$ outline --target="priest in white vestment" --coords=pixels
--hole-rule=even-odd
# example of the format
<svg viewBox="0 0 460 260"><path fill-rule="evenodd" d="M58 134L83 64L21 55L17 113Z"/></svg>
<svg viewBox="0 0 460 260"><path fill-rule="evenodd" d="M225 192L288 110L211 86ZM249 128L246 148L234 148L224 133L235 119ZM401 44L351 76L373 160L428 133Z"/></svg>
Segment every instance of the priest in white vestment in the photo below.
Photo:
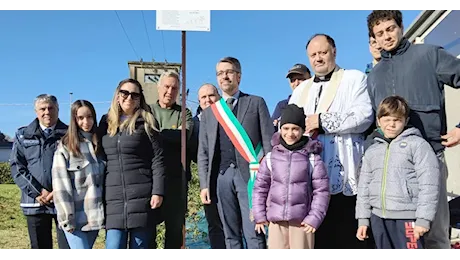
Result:
<svg viewBox="0 0 460 260"><path fill-rule="evenodd" d="M323 145L322 158L327 167L329 177L331 198L326 218L316 233L315 248L367 248L366 242L360 242L355 236L357 228L357 221L355 217L355 211L357 188L360 166L360 162L364 152L364 133L373 123L374 115L370 99L366 87L367 78L363 72L356 70L345 70L336 65L336 49L334 40L329 35L319 34L311 38L306 47L309 60L315 76L304 82L295 89L289 102L304 108L306 116L306 131L311 137L319 140Z"/></svg>

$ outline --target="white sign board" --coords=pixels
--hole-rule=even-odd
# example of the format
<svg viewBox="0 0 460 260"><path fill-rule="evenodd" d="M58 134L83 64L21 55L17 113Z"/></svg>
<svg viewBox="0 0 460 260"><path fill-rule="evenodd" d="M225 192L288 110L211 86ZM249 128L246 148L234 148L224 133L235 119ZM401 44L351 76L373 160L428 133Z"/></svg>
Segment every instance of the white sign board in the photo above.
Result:
<svg viewBox="0 0 460 260"><path fill-rule="evenodd" d="M168 30L191 31L210 31L210 10L156 10L156 30Z"/></svg>

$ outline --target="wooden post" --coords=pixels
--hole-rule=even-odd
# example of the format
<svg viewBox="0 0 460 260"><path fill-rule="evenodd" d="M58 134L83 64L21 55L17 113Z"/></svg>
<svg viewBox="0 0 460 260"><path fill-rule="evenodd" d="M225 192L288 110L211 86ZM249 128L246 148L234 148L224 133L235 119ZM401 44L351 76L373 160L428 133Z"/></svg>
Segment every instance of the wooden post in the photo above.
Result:
<svg viewBox="0 0 460 260"><path fill-rule="evenodd" d="M187 166L186 157L186 31L182 31L182 81L181 114L181 145L182 143L181 150L182 173L183 187L183 198L185 202L184 208L186 208L187 202L186 197L187 199L186 188L187 183L186 172L186 164ZM185 224L184 222L183 231L183 238L182 249L185 249L185 234L186 236L185 228Z"/></svg>
<svg viewBox="0 0 460 260"><path fill-rule="evenodd" d="M187 190L187 184L186 171L187 167L186 152L187 151L186 147L186 100L187 96L186 89L186 31L210 31L210 17L211 13L210 10L156 10L156 26L157 30L181 30L182 36L182 100L181 119L182 123L181 134L181 158L183 173L183 186L185 192ZM183 191L184 202L183 209L187 209L187 194ZM184 222L183 231L183 238L182 248L185 248L185 239L186 231ZM175 17L178 19L163 19L164 16Z"/></svg>

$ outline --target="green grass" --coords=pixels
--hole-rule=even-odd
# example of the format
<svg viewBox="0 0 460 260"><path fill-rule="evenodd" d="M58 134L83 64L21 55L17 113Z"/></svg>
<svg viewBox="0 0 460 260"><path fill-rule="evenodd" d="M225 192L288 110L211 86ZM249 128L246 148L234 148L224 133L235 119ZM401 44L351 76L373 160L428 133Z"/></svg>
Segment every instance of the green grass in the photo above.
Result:
<svg viewBox="0 0 460 260"><path fill-rule="evenodd" d="M22 213L22 211L19 206L20 196L20 192L16 185L12 184L0 184L0 248L30 248L29 240L28 236L26 219Z"/></svg>
<svg viewBox="0 0 460 260"><path fill-rule="evenodd" d="M0 184L0 249L25 249L30 248L30 244L28 235L26 219L21 210L19 205L20 201L20 189L14 184ZM188 210L187 220L193 222L198 219L197 214L201 207L201 202L199 198L199 185L196 164L192 163L192 181L189 183ZM164 242L164 222L157 227L158 233L156 237L158 248L163 248ZM99 235L95 243L94 248L99 249L105 248L105 230L100 230ZM53 223L53 238L54 248L58 248L57 245L55 227ZM201 234L195 230L187 230L197 236L201 236Z"/></svg>
<svg viewBox="0 0 460 260"><path fill-rule="evenodd" d="M0 184L0 249L25 249L30 248L30 243L27 228L26 219L19 206L20 198L20 189L14 184ZM105 231L101 230L94 246L94 248L104 248ZM58 248L57 245L56 233L54 223L52 232L54 248Z"/></svg>

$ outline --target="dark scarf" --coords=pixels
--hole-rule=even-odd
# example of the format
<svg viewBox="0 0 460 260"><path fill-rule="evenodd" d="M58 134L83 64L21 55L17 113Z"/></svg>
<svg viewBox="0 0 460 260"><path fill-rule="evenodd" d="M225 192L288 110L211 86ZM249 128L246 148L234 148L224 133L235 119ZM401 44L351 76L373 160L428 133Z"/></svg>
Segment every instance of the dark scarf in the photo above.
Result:
<svg viewBox="0 0 460 260"><path fill-rule="evenodd" d="M93 133L89 132L86 132L80 129L79 131L82 137L92 142Z"/></svg>
<svg viewBox="0 0 460 260"><path fill-rule="evenodd" d="M299 150L303 148L307 143L309 140L310 139L306 136L302 136L300 140L297 142L291 145L289 145L285 142L283 138L280 138L280 144L287 149L291 151Z"/></svg>

